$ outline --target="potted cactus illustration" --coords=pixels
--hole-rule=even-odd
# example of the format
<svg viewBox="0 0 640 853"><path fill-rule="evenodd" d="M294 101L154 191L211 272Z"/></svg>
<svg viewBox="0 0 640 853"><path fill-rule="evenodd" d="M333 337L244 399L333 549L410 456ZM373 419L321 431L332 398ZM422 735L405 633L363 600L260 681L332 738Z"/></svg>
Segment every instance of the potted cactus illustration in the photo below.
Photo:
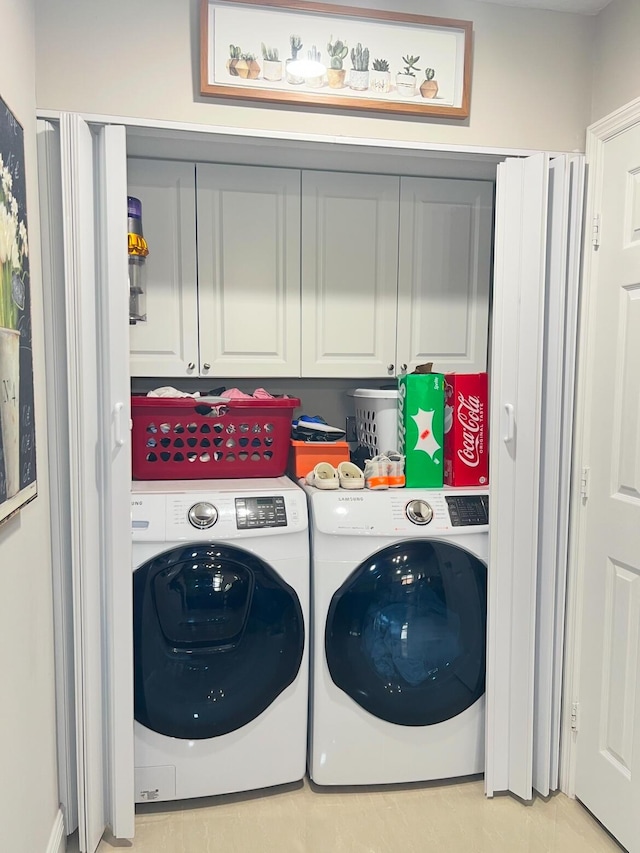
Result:
<svg viewBox="0 0 640 853"><path fill-rule="evenodd" d="M404 65L404 70L396 75L396 83L398 94L408 97L414 97L417 91L416 74L420 69L416 66L420 58L419 56L406 55L402 58Z"/></svg>
<svg viewBox="0 0 640 853"><path fill-rule="evenodd" d="M228 71L231 76L238 76L236 69L236 67L241 55L241 47L230 44L229 48L230 52L230 58L227 60L226 67Z"/></svg>
<svg viewBox="0 0 640 853"><path fill-rule="evenodd" d="M360 91L367 90L369 83L369 48L363 48L359 42L351 51L352 68L349 79L350 88Z"/></svg>
<svg viewBox="0 0 640 853"><path fill-rule="evenodd" d="M348 45L340 40L331 42L332 35L327 46L327 51L330 58L330 66L327 70L327 77L330 88L338 89L344 87L346 71L343 67L343 61L346 57L348 53Z"/></svg>
<svg viewBox="0 0 640 853"><path fill-rule="evenodd" d="M298 61L298 54L302 48L303 44L300 35L291 35L289 40L291 49L291 57L286 59L285 68L286 81L290 84L295 85L299 85L303 84L305 80L304 76L289 69L289 65Z"/></svg>
<svg viewBox="0 0 640 853"><path fill-rule="evenodd" d="M238 76L244 79L257 79L260 74L260 66L256 59L255 55L251 53L242 53L236 64L235 69Z"/></svg>
<svg viewBox="0 0 640 853"><path fill-rule="evenodd" d="M262 42L261 46L263 61L263 76L265 80L274 81L278 81L282 79L282 63L279 58L279 52L277 48L266 47Z"/></svg>
<svg viewBox="0 0 640 853"><path fill-rule="evenodd" d="M389 69L389 62L384 59L374 59L372 65L372 69L370 73L369 86L370 90L379 93L389 93L391 84L391 75Z"/></svg>
<svg viewBox="0 0 640 853"><path fill-rule="evenodd" d="M423 98L435 98L438 92L438 82L434 79L435 73L434 68L425 68L425 78L420 87L420 93Z"/></svg>
<svg viewBox="0 0 640 853"><path fill-rule="evenodd" d="M321 60L321 54L314 44L311 49L307 52L308 64L308 69L305 79L306 84L311 88L319 88L323 86L325 79L326 70Z"/></svg>

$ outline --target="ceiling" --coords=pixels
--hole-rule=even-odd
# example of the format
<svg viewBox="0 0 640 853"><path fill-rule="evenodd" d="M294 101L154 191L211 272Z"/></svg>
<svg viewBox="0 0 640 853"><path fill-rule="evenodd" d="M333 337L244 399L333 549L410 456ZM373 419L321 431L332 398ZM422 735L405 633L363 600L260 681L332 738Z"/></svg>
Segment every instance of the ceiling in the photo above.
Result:
<svg viewBox="0 0 640 853"><path fill-rule="evenodd" d="M530 8L535 8L573 13L592 15L597 13L610 4L611 0L478 0L478 2L490 2L505 5Z"/></svg>

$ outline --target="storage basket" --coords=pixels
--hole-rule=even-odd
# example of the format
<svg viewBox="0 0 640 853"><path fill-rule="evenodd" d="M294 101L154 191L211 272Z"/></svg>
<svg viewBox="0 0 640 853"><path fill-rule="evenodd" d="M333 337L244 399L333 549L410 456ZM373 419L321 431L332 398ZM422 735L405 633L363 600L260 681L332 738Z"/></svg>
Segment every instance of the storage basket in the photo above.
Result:
<svg viewBox="0 0 640 853"><path fill-rule="evenodd" d="M398 390L357 389L352 392L355 403L356 431L358 443L372 451L372 456L391 450L396 450L398 446L398 435L397 414Z"/></svg>
<svg viewBox="0 0 640 853"><path fill-rule="evenodd" d="M131 399L132 425L132 473L135 480L249 478L282 476L287 468L292 415L301 400L294 398L282 398L266 400L247 399L207 402L206 398L159 398L133 395Z"/></svg>

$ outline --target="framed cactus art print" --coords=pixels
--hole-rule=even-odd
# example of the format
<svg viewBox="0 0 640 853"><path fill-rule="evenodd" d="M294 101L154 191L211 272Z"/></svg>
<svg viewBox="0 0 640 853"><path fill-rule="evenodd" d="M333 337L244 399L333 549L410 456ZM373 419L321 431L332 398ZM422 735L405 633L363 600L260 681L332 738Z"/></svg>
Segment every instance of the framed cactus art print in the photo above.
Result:
<svg viewBox="0 0 640 853"><path fill-rule="evenodd" d="M23 128L5 102L0 97L0 523L36 496L35 431L30 296L29 245L27 227L24 141Z"/></svg>
<svg viewBox="0 0 640 853"><path fill-rule="evenodd" d="M384 112L463 120L469 116L473 22L299 0L201 0L200 67L201 95L230 99Z"/></svg>

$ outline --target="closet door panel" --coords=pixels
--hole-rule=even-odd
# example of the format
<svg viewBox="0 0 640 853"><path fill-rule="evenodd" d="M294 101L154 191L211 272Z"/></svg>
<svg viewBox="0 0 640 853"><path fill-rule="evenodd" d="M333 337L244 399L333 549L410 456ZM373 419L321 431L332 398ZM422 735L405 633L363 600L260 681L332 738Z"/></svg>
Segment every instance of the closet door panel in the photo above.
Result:
<svg viewBox="0 0 640 853"><path fill-rule="evenodd" d="M373 377L395 376L399 178L390 176L303 171L302 234L302 319L303 339L302 376L338 377L343 376Z"/></svg>
<svg viewBox="0 0 640 853"><path fill-rule="evenodd" d="M178 377L196 375L198 359L198 333L195 222L195 195L194 164L171 161L128 159L128 193L142 201L142 228L150 251L145 263L146 287L146 320L130 326L130 356L132 376Z"/></svg>
<svg viewBox="0 0 640 853"><path fill-rule="evenodd" d="M285 169L199 164L197 169L198 265L199 277L200 371L202 375L247 376L298 376L300 372L300 171Z"/></svg>
<svg viewBox="0 0 640 853"><path fill-rule="evenodd" d="M398 297L398 363L410 372L419 364L433 360L438 371L479 372L487 369L488 318L491 266L493 203L493 186L490 182L428 178L403 178L401 182L400 243Z"/></svg>

